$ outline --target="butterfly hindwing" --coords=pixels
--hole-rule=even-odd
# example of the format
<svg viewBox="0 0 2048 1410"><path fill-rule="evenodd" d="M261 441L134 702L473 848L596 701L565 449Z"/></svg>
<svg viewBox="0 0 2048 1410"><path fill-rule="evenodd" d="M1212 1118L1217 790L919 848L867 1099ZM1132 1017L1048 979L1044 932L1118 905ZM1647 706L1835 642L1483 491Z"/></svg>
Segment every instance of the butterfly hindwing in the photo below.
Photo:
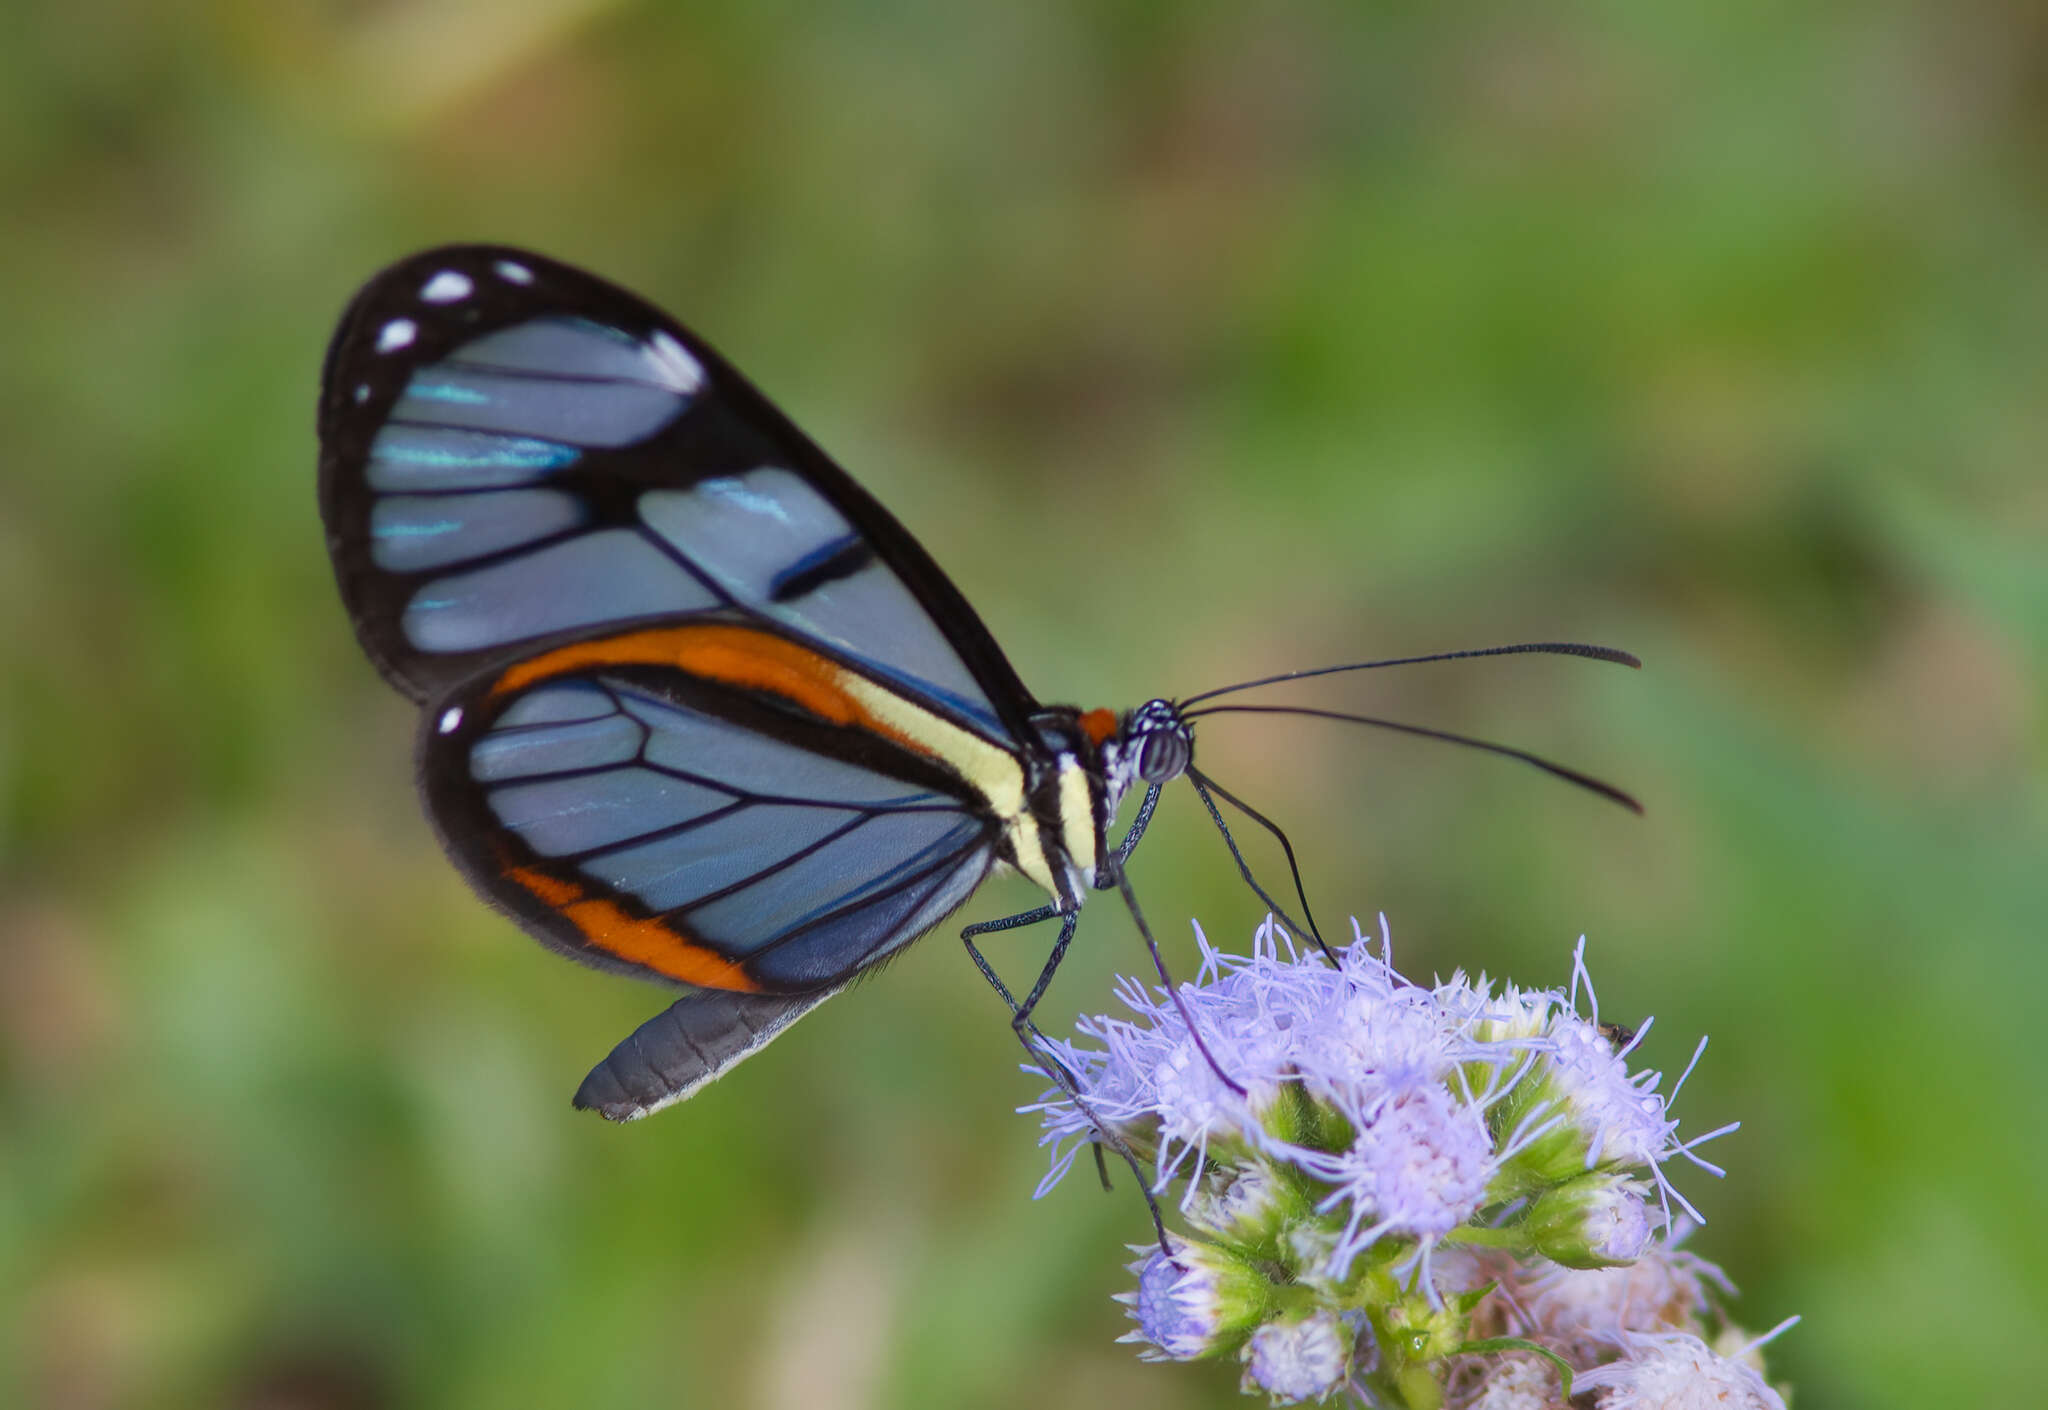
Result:
<svg viewBox="0 0 2048 1410"><path fill-rule="evenodd" d="M964 901L990 868L999 828L987 795L1021 785L1021 763L969 731L791 636L744 625L682 617L556 647L478 679L425 722L421 751L422 788L448 849L476 885L551 946L591 963L694 987L772 994L807 994L842 983L925 931Z"/></svg>
<svg viewBox="0 0 2048 1410"><path fill-rule="evenodd" d="M1021 737L1032 702L967 602L898 523L701 340L639 298L580 271L516 249L463 245L427 252L388 268L357 294L329 349L320 413L322 508L338 579L363 646L391 682L422 703L540 641L600 631L640 618L696 613L761 621L846 655L999 742Z"/></svg>

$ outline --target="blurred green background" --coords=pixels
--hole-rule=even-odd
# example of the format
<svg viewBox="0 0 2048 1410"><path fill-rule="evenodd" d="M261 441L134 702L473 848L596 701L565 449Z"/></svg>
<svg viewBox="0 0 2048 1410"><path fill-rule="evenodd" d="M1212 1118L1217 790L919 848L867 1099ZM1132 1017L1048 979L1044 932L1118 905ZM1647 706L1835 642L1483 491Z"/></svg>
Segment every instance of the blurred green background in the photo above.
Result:
<svg viewBox="0 0 2048 1410"><path fill-rule="evenodd" d="M1203 731L1204 765L1292 829L1324 915L1388 913L1404 969L1561 982L1581 931L1610 1017L1659 1016L1647 1056L1675 1069L1702 1031L1715 1040L1680 1109L1692 1131L1740 1118L1724 1183L1682 1174L1753 1327L1806 1315L1772 1355L1807 1407L2029 1404L2048 1372L2048 1235L2035 1215L2048 1143L2037 1021L2048 901L2043 712L2048 646L2048 58L2043 11L2011 0L1843 5L872 4L91 0L0 17L0 1365L0 1403L40 1408L1236 1405L1231 1368L1143 1366L1119 1345L1122 1243L1145 1233L1138 1201L1078 1177L1033 1205L1041 1159L1002 1012L952 941L938 937L684 1108L624 1129L570 1111L584 1069L666 998L553 959L472 898L433 844L408 780L412 713L359 656L333 591L314 505L313 394L330 324L358 282L410 248L460 238L527 243L641 289L708 335L889 504L957 578L1042 697L1117 706L1297 665L1542 636L1612 641L1642 653L1643 674L1569 661L1470 663L1344 680L1301 695L1551 751L1640 792L1644 821L1503 762L1328 724L1219 719ZM1242 945L1259 914L1184 794L1138 860L1139 889L1185 966L1188 917ZM1118 908L1098 903L1045 1013L1059 1027L1143 958ZM996 946L1014 975L1034 968L1045 938L1028 931ZM974 918L1031 903L1014 879L976 898Z"/></svg>

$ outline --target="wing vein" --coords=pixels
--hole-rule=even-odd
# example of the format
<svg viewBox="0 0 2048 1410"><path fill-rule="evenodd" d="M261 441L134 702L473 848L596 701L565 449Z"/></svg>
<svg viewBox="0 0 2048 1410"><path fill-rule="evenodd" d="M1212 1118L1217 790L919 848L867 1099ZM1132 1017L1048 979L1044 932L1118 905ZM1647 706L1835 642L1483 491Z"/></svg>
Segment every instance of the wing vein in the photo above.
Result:
<svg viewBox="0 0 2048 1410"><path fill-rule="evenodd" d="M908 913L914 916L940 888L943 880L938 873L950 874L986 840L977 838L942 856L895 887L891 891L907 891L929 881L933 883L920 894ZM864 896L850 900L828 912L805 920L760 945L749 954L750 960L801 938L806 932L828 924L873 903L874 897Z"/></svg>
<svg viewBox="0 0 2048 1410"><path fill-rule="evenodd" d="M685 914L744 890L767 879L849 835L872 819L873 813L864 813L787 856L717 890L709 892L662 912L663 916Z"/></svg>
<svg viewBox="0 0 2048 1410"><path fill-rule="evenodd" d="M740 606L733 595L719 584L689 556L664 536L656 531L642 519L637 521L633 526L640 537L698 581L700 585L718 601L728 606Z"/></svg>
<svg viewBox="0 0 2048 1410"><path fill-rule="evenodd" d="M576 865L621 851L670 839L742 812L752 805L742 799L692 818L576 852L561 854L548 860Z"/></svg>

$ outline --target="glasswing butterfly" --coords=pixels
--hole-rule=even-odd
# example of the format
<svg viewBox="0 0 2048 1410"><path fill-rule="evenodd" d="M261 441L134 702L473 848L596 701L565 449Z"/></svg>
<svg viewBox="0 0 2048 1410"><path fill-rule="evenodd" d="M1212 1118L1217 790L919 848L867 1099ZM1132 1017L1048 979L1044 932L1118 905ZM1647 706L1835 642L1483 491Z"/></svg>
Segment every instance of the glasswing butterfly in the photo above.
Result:
<svg viewBox="0 0 2048 1410"><path fill-rule="evenodd" d="M1023 873L1051 898L1039 909L962 931L970 954L1011 1007L1020 1038L1068 943L1089 888L1118 888L1145 929L1122 871L1167 781L1189 776L1221 828L1215 795L1273 826L1192 769L1192 703L1309 671L1118 712L1038 704L964 597L896 520L704 342L640 298L580 270L510 247L450 246L409 257L372 278L346 310L327 354L319 410L321 508L339 588L362 647L390 683L423 708L416 755L420 792L445 849L476 890L546 945L584 963L682 987L684 996L617 1046L583 1081L575 1104L626 1121L684 1098L955 911L999 863ZM1021 1001L997 978L972 937L1052 918L1062 925L1039 979ZM1629 802L1597 781L1505 747L1359 715L1342 717L1494 749ZM1448 655L1558 652L1634 662L1605 648L1540 643ZM1120 802L1140 784L1145 798L1123 841L1108 837Z"/></svg>

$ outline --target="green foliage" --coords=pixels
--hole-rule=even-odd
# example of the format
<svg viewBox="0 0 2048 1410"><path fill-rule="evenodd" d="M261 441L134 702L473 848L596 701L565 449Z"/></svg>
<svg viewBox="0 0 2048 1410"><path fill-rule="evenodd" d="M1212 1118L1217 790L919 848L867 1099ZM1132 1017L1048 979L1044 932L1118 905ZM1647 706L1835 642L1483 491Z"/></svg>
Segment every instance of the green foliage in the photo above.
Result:
<svg viewBox="0 0 2048 1410"><path fill-rule="evenodd" d="M1583 930L1612 1017L1658 1016L1648 1056L1675 1067L1703 1029L1715 1042L1685 1101L1698 1128L1740 1117L1697 1247L1738 1279L1752 1321L1805 1313L1772 1362L1814 1404L2025 1403L2042 1381L2048 1234L2012 1214L2048 1162L2048 1112L2025 1006L2048 970L2044 738L2048 276L2039 23L2023 5L1408 7L883 4L158 5L12 8L0 28L0 823L0 1402L38 1406L317 1406L1237 1404L1232 1376L1142 1368L1119 1347L1114 1240L1146 1234L1137 1199L1072 1183L1032 1206L1039 1159L1000 1005L941 936L681 1110L620 1130L569 1111L581 1073L663 997L553 960L466 894L409 796L410 712L359 657L330 585L313 500L312 396L330 323L361 278L416 245L472 237L531 244L642 289L707 333L930 543L1045 698L1120 705L1296 665L1536 636L1612 640L1646 657L1643 675L1561 661L1476 662L1329 684L1299 697L1503 738L1594 769L1647 799L1644 821L1497 762L1311 722L1219 718L1203 728L1203 766L1291 829L1323 917L1387 910L1415 975L1465 966L1548 984ZM1176 799L1135 870L1158 931L1247 934L1257 914L1188 797ZM1103 901L1044 1014L1100 1009L1107 974L1143 965L1129 922ZM1043 951L1027 930L997 960L1027 976ZM1006 882L974 914L1029 901Z"/></svg>

